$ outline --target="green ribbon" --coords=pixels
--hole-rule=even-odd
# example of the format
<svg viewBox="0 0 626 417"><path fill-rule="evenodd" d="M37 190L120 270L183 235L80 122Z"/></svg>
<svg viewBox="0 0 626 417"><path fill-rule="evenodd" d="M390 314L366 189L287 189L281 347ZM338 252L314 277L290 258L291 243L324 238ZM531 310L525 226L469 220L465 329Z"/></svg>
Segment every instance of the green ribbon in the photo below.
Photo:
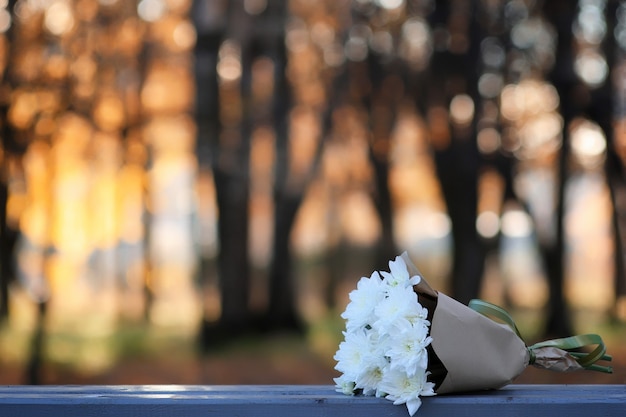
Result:
<svg viewBox="0 0 626 417"><path fill-rule="evenodd" d="M597 365L596 362L600 360L611 361L612 357L606 354L606 347L601 337L596 334L585 334L565 338L555 339L537 343L531 346L527 347L530 355L530 364L535 363L535 355L534 350L545 347L554 347L568 352L584 369L608 373L612 373L611 367ZM482 300L474 299L469 302L468 307L473 310L481 314L495 318L507 325L513 330L518 337L523 340L518 329L509 313L500 307ZM587 346L592 345L598 346L589 353L574 351Z"/></svg>

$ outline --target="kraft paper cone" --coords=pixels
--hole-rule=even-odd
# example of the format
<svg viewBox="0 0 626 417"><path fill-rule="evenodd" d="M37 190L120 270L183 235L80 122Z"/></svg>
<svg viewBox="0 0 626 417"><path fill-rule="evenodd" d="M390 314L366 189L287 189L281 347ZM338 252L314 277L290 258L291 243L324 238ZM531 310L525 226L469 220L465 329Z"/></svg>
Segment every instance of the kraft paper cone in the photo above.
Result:
<svg viewBox="0 0 626 417"><path fill-rule="evenodd" d="M509 383L523 371L529 362L529 353L523 341L507 326L497 323L449 297L439 292L438 301L431 327L432 347L448 372L442 383L435 392L440 393L493 389L499 388Z"/></svg>
<svg viewBox="0 0 626 417"><path fill-rule="evenodd" d="M413 287L420 301L429 311L432 342L429 347L431 380L436 383L435 391L439 394L500 388L512 382L528 365L559 372L566 372L593 369L604 372L611 372L611 368L592 365L596 360L611 360L610 356L604 354L604 344L598 335L586 335L544 342L528 347L520 336L515 325L510 322L506 324L497 322L448 296L432 289L405 252L400 256L404 261L411 276L418 275L422 278L419 283ZM588 355L596 357L585 368L569 351L559 348L567 346L572 349L590 344L599 344L598 348Z"/></svg>
<svg viewBox="0 0 626 417"><path fill-rule="evenodd" d="M410 275L419 275L423 279L413 287L421 301L420 295L436 299L436 305L431 321L432 349L447 371L443 380L436 390L437 393L445 393L499 388L509 383L523 371L528 364L530 355L524 343L508 326L495 322L442 293L434 291L425 280L405 251L401 256L407 266Z"/></svg>

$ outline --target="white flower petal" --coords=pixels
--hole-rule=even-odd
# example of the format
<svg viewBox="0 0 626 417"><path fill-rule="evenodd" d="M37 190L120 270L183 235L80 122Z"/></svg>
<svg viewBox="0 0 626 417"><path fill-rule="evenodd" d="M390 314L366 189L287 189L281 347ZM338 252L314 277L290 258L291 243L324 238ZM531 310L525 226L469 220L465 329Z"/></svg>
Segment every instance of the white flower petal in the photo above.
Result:
<svg viewBox="0 0 626 417"><path fill-rule="evenodd" d="M354 393L355 383L352 381L346 378L344 374L339 377L333 379L336 384L336 391L342 393L346 395L353 395Z"/></svg>
<svg viewBox="0 0 626 417"><path fill-rule="evenodd" d="M413 416L417 411L420 407L422 403L421 399L418 396L417 398L410 400L406 402L406 406L410 416Z"/></svg>

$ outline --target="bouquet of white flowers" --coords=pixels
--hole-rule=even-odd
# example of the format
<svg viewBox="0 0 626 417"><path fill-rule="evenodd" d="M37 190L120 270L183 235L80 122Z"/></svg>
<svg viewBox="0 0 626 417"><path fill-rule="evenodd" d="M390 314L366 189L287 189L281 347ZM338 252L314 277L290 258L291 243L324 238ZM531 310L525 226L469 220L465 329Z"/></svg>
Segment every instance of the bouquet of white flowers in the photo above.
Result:
<svg viewBox="0 0 626 417"><path fill-rule="evenodd" d="M586 369L611 372L611 368L594 365L597 360L610 360L601 338L596 335L585 335L547 341L527 347L510 316L498 307L480 300L473 300L468 307L430 288L405 252L389 263L390 271L375 272L368 278L363 276L349 296L350 302L341 316L347 321L344 337L334 358L337 362L335 369L342 373L335 381L338 391L348 394L373 395L391 400L396 404L405 404L411 416L420 408L422 396L464 391L499 388L509 383L530 364L548 369L563 371ZM598 345L591 353L570 352L586 345ZM504 323L499 323L485 316L493 316Z"/></svg>

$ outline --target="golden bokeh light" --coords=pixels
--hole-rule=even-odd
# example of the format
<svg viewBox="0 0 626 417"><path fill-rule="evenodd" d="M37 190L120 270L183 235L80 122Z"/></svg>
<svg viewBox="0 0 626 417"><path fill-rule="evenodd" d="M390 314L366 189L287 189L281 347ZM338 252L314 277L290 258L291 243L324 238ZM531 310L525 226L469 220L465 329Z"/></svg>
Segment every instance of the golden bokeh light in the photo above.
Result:
<svg viewBox="0 0 626 417"><path fill-rule="evenodd" d="M73 11L69 0L56 0L46 7L45 12L44 24L47 30L54 35L61 36L69 33L74 28L75 22Z"/></svg>
<svg viewBox="0 0 626 417"><path fill-rule="evenodd" d="M217 72L221 81L225 83L234 82L240 79L242 73L241 60L241 51L239 45L233 41L225 41L220 48L219 59L217 66Z"/></svg>
<svg viewBox="0 0 626 417"><path fill-rule="evenodd" d="M450 107L450 112L451 120L455 123L461 126L466 126L472 121L474 117L475 105L472 99L469 95L462 94L456 96L451 100Z"/></svg>
<svg viewBox="0 0 626 417"><path fill-rule="evenodd" d="M125 122L124 104L122 99L113 91L103 91L95 101L93 113L93 118L96 124L101 130L112 131L119 131L124 126Z"/></svg>
<svg viewBox="0 0 626 417"><path fill-rule="evenodd" d="M12 19L12 18L9 12L4 8L0 8L0 32L4 33L5 32L11 27Z"/></svg>
<svg viewBox="0 0 626 417"><path fill-rule="evenodd" d="M587 168L599 167L604 160L607 144L605 135L601 128L595 123L588 120L575 120L570 127L571 131L571 147L575 157L581 164Z"/></svg>
<svg viewBox="0 0 626 417"><path fill-rule="evenodd" d="M151 113L176 113L183 112L189 109L192 102L194 93L193 80L188 77L188 68L175 62L156 64L148 69L141 94L141 102L144 109Z"/></svg>

